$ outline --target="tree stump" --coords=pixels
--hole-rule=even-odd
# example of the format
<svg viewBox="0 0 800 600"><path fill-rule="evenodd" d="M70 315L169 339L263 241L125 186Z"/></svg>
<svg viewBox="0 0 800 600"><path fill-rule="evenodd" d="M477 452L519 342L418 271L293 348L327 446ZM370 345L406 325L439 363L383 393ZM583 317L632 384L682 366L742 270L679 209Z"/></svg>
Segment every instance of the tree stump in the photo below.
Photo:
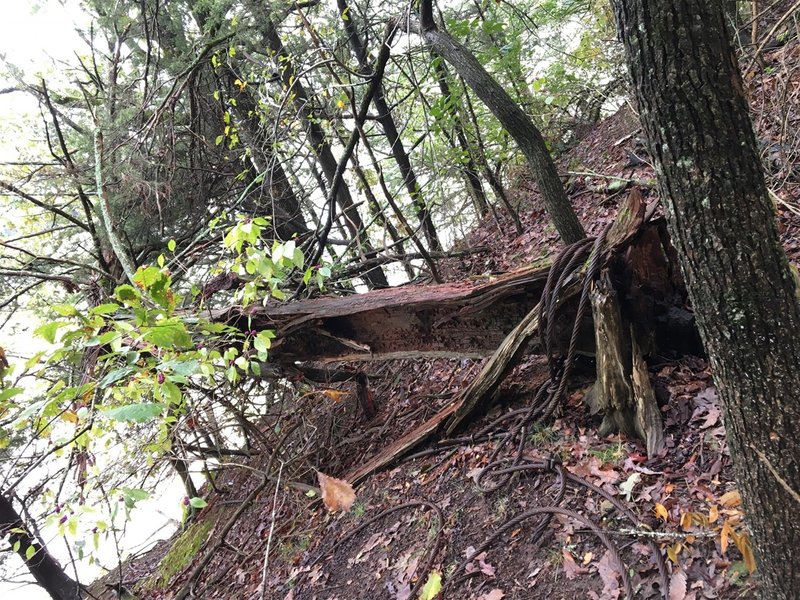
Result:
<svg viewBox="0 0 800 600"><path fill-rule="evenodd" d="M635 328L622 313L618 296L610 281L608 269L604 269L599 279L592 287L590 296L595 327L597 380L590 396L592 413L603 412L603 420L599 431L602 436L618 431L640 438L645 441L649 458L657 454L663 449L663 424L649 377L648 368L643 355L643 342L639 340Z"/></svg>

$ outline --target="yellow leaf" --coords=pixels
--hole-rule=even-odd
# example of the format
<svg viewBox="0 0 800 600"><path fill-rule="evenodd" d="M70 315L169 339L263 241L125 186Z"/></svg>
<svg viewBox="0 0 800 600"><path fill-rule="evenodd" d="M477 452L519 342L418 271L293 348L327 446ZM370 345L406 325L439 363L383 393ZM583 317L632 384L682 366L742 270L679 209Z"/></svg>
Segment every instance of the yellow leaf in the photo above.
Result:
<svg viewBox="0 0 800 600"><path fill-rule="evenodd" d="M756 570L756 565L749 536L748 534L743 532L735 539L737 547L742 555L746 566L751 574Z"/></svg>
<svg viewBox="0 0 800 600"><path fill-rule="evenodd" d="M741 497L738 491L734 490L724 494L720 498L720 502L724 507L729 508L733 508L741 504Z"/></svg>
<svg viewBox="0 0 800 600"><path fill-rule="evenodd" d="M338 100L336 104L338 109L344 109L345 105L344 101L340 100Z"/></svg>
<svg viewBox="0 0 800 600"><path fill-rule="evenodd" d="M692 525L692 513L682 513L680 520L680 524L683 530L689 530Z"/></svg>
<svg viewBox="0 0 800 600"><path fill-rule="evenodd" d="M441 574L437 570L432 570L430 573L426 582L420 593L419 600L432 600L440 593L442 586Z"/></svg>
<svg viewBox="0 0 800 600"><path fill-rule="evenodd" d="M355 492L350 484L346 481L334 478L317 471L318 478L322 492L322 498L325 505L332 513L341 510L345 512L349 511L356 498Z"/></svg>
<svg viewBox="0 0 800 600"><path fill-rule="evenodd" d="M65 421L72 423L77 424L79 420L76 413L70 410L67 410L62 413L61 418Z"/></svg>
<svg viewBox="0 0 800 600"><path fill-rule="evenodd" d="M583 566L587 566L590 563L594 556L592 552L587 552L584 556L582 562Z"/></svg>
<svg viewBox="0 0 800 600"><path fill-rule="evenodd" d="M324 396L335 402L340 402L348 396L348 392L332 389L326 389L322 391Z"/></svg>
<svg viewBox="0 0 800 600"><path fill-rule="evenodd" d="M709 512L709 523L714 523L718 520L719 516L719 512L717 507L718 506L714 505L710 507Z"/></svg>
<svg viewBox="0 0 800 600"><path fill-rule="evenodd" d="M723 554L726 552L728 545L728 541L729 537L733 531L729 520L726 520L722 527L720 534L720 542L721 550Z"/></svg>
<svg viewBox="0 0 800 600"><path fill-rule="evenodd" d="M674 564L678 565L678 556L682 548L682 543L675 543L667 548L667 556Z"/></svg>
<svg viewBox="0 0 800 600"><path fill-rule="evenodd" d="M661 519L665 522L667 522L669 515L668 511L665 506L660 503L656 503L655 508L655 513L657 517Z"/></svg>

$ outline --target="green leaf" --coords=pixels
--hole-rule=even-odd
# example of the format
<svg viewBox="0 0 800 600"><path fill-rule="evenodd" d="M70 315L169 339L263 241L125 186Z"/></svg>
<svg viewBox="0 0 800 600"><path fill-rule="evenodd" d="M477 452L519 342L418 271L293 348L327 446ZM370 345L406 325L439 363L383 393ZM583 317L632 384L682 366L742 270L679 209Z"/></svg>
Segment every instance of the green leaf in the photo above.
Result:
<svg viewBox="0 0 800 600"><path fill-rule="evenodd" d="M187 349L193 347L193 342L183 323L176 321L172 321L149 328L145 328L144 333L144 338L155 346L170 349L174 348L183 349Z"/></svg>
<svg viewBox="0 0 800 600"><path fill-rule="evenodd" d="M91 309L89 313L99 315L113 314L117 312L120 307L115 303L108 303L104 304L101 304Z"/></svg>
<svg viewBox="0 0 800 600"><path fill-rule="evenodd" d="M253 342L255 349L260 352L266 352L271 346L271 340L274 336L274 333L270 331L262 331L254 338Z"/></svg>
<svg viewBox="0 0 800 600"><path fill-rule="evenodd" d="M154 266L149 266L147 267L140 267L134 276L133 281L142 285L146 290L161 280L165 276L160 269Z"/></svg>
<svg viewBox="0 0 800 600"><path fill-rule="evenodd" d="M197 497L192 497L189 501L191 506L194 508L198 508L198 509L206 507L208 504L203 498Z"/></svg>
<svg viewBox="0 0 800 600"><path fill-rule="evenodd" d="M163 403L137 403L104 410L101 413L108 418L116 421L144 423L154 419L162 413L165 407Z"/></svg>
<svg viewBox="0 0 800 600"><path fill-rule="evenodd" d="M29 545L26 550L25 555L26 553L26 560L30 560L36 553L36 549L33 545Z"/></svg>
<svg viewBox="0 0 800 600"><path fill-rule="evenodd" d="M127 304L138 303L139 297L139 292L133 286L126 284L117 287L114 293L116 298L122 302Z"/></svg>
<svg viewBox="0 0 800 600"><path fill-rule="evenodd" d="M173 238L168 241L167 247L170 252L174 252L176 248L176 242Z"/></svg>
<svg viewBox="0 0 800 600"><path fill-rule="evenodd" d="M295 248L293 255L293 263L298 269L302 269L304 265L304 254L300 248Z"/></svg>
<svg viewBox="0 0 800 600"><path fill-rule="evenodd" d="M171 372L179 376L187 377L198 372L199 368L199 362L197 359L181 360L174 359L172 360L165 361L157 367L158 370Z"/></svg>
<svg viewBox="0 0 800 600"><path fill-rule="evenodd" d="M80 315L75 306L68 304L56 304L52 306L52 310L57 313L63 316L68 317Z"/></svg>
<svg viewBox="0 0 800 600"><path fill-rule="evenodd" d="M34 334L41 337L51 344L55 343L55 337L58 329L69 324L68 322L62 321L53 321L42 325L35 330Z"/></svg>
<svg viewBox="0 0 800 600"><path fill-rule="evenodd" d="M0 390L0 402L4 402L12 397L21 393L24 391L24 388L18 387L10 387L12 388L7 388Z"/></svg>
<svg viewBox="0 0 800 600"><path fill-rule="evenodd" d="M102 378L98 384L101 389L108 387L112 384L134 373L136 369L130 366L126 366L111 371Z"/></svg>
<svg viewBox="0 0 800 600"><path fill-rule="evenodd" d="M169 401L172 404L179 404L181 399L181 393L180 389L176 384L171 381L167 380L161 386L162 393L165 399Z"/></svg>
<svg viewBox="0 0 800 600"><path fill-rule="evenodd" d="M136 501L146 500L146 499L150 498L150 493L144 489L136 488L123 488L122 490L124 495Z"/></svg>
<svg viewBox="0 0 800 600"><path fill-rule="evenodd" d="M441 592L442 584L441 574L437 570L432 570L429 574L428 578L420 594L419 599L422 600L432 600Z"/></svg>

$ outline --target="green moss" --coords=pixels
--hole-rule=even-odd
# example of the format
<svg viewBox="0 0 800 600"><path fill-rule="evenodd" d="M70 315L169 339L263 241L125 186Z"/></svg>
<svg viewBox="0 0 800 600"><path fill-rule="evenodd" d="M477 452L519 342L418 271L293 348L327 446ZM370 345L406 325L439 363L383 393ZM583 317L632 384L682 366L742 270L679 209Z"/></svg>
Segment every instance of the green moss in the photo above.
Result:
<svg viewBox="0 0 800 600"><path fill-rule="evenodd" d="M150 590L156 588L162 588L169 584L170 580L188 566L203 545L215 521L213 515L209 515L201 521L193 524L175 540L170 549L161 560L157 572L145 580L142 586L143 590Z"/></svg>

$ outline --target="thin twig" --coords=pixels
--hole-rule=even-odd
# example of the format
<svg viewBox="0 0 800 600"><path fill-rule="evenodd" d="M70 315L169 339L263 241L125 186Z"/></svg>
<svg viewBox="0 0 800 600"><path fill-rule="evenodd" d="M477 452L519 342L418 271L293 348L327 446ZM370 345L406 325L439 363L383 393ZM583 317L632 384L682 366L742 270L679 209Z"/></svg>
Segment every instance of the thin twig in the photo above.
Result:
<svg viewBox="0 0 800 600"><path fill-rule="evenodd" d="M275 491L273 499L273 504L271 517L271 521L264 558L262 573L262 578L260 590L260 597L262 600L265 596L266 588L266 579L269 562L269 556L277 515L277 499L280 486L281 478L284 462L281 461L275 487Z"/></svg>

